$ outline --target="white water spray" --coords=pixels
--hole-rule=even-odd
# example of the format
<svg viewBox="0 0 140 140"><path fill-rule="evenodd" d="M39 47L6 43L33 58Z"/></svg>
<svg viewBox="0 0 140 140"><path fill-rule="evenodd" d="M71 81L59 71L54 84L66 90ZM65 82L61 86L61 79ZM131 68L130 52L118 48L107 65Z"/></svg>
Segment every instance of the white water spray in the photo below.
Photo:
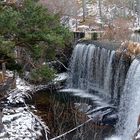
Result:
<svg viewBox="0 0 140 140"><path fill-rule="evenodd" d="M140 64L139 60L135 59L132 63L129 70L126 81L124 89L124 93L122 97L121 98L120 111L119 116L120 120L117 127L118 133L118 135L120 135L122 140L129 140L133 139L134 134L137 130L137 123L138 117L140 114Z"/></svg>

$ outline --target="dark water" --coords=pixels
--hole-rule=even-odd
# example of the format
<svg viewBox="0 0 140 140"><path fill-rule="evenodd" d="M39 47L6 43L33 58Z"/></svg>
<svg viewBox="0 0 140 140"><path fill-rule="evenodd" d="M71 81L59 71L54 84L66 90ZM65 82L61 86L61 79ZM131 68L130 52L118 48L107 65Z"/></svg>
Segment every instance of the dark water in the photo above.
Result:
<svg viewBox="0 0 140 140"><path fill-rule="evenodd" d="M51 139L64 133L80 125L89 119L85 113L81 112L76 106L75 104L85 104L92 105L93 108L97 106L97 104L87 98L82 98L78 96L72 96L72 94L64 93L56 93L49 91L41 91L36 93L33 97L31 102L29 102L30 107L31 105L35 106L35 109L31 108L36 115L40 116L45 123L49 128L50 130L49 139ZM81 127L75 130L64 137L61 137L61 139L66 140L104 140L104 138L109 136L113 134L114 128L110 126L102 126L95 124L92 120Z"/></svg>

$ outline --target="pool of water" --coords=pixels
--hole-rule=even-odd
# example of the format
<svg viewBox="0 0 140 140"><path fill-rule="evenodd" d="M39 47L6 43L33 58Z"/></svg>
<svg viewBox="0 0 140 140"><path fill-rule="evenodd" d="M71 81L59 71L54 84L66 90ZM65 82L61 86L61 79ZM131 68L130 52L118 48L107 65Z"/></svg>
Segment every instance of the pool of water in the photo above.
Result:
<svg viewBox="0 0 140 140"><path fill-rule="evenodd" d="M61 139L68 140L103 140L106 138L111 136L114 132L114 128L111 126L107 126L95 124L92 120L87 123L76 129L74 129L74 128L84 123L89 119L85 112L84 114L84 109L92 109L105 104L98 98L91 95L93 94L89 94L87 97L83 94L79 95L84 91L73 91L74 94L71 93L66 91L57 92L47 91L49 90L45 91L40 91L34 94L31 101L27 102L33 112L40 117L43 121L49 128L50 130L49 139L52 139L61 135L73 129L73 131L66 135L61 137Z"/></svg>

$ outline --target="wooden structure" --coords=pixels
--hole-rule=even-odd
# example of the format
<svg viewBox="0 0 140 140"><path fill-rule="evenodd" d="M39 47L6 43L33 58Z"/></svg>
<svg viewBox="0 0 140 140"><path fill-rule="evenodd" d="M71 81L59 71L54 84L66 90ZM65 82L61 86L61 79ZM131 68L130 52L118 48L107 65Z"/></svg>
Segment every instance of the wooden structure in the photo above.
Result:
<svg viewBox="0 0 140 140"><path fill-rule="evenodd" d="M100 40L98 39L102 38L102 36L104 32L102 31L84 31L86 32L82 31L77 31L73 32L74 36L74 40L76 41L83 38L93 40Z"/></svg>

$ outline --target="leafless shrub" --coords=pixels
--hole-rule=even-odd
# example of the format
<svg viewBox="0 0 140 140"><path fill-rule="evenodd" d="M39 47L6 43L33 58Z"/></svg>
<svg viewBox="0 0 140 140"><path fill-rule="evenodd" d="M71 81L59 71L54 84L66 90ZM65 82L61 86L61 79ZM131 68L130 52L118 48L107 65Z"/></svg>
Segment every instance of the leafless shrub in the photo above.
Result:
<svg viewBox="0 0 140 140"><path fill-rule="evenodd" d="M129 20L126 20L122 18L116 18L118 19L114 20L112 25L108 25L105 29L105 34L104 32L103 39L105 39L119 41L123 41L128 39L131 32L129 29Z"/></svg>

